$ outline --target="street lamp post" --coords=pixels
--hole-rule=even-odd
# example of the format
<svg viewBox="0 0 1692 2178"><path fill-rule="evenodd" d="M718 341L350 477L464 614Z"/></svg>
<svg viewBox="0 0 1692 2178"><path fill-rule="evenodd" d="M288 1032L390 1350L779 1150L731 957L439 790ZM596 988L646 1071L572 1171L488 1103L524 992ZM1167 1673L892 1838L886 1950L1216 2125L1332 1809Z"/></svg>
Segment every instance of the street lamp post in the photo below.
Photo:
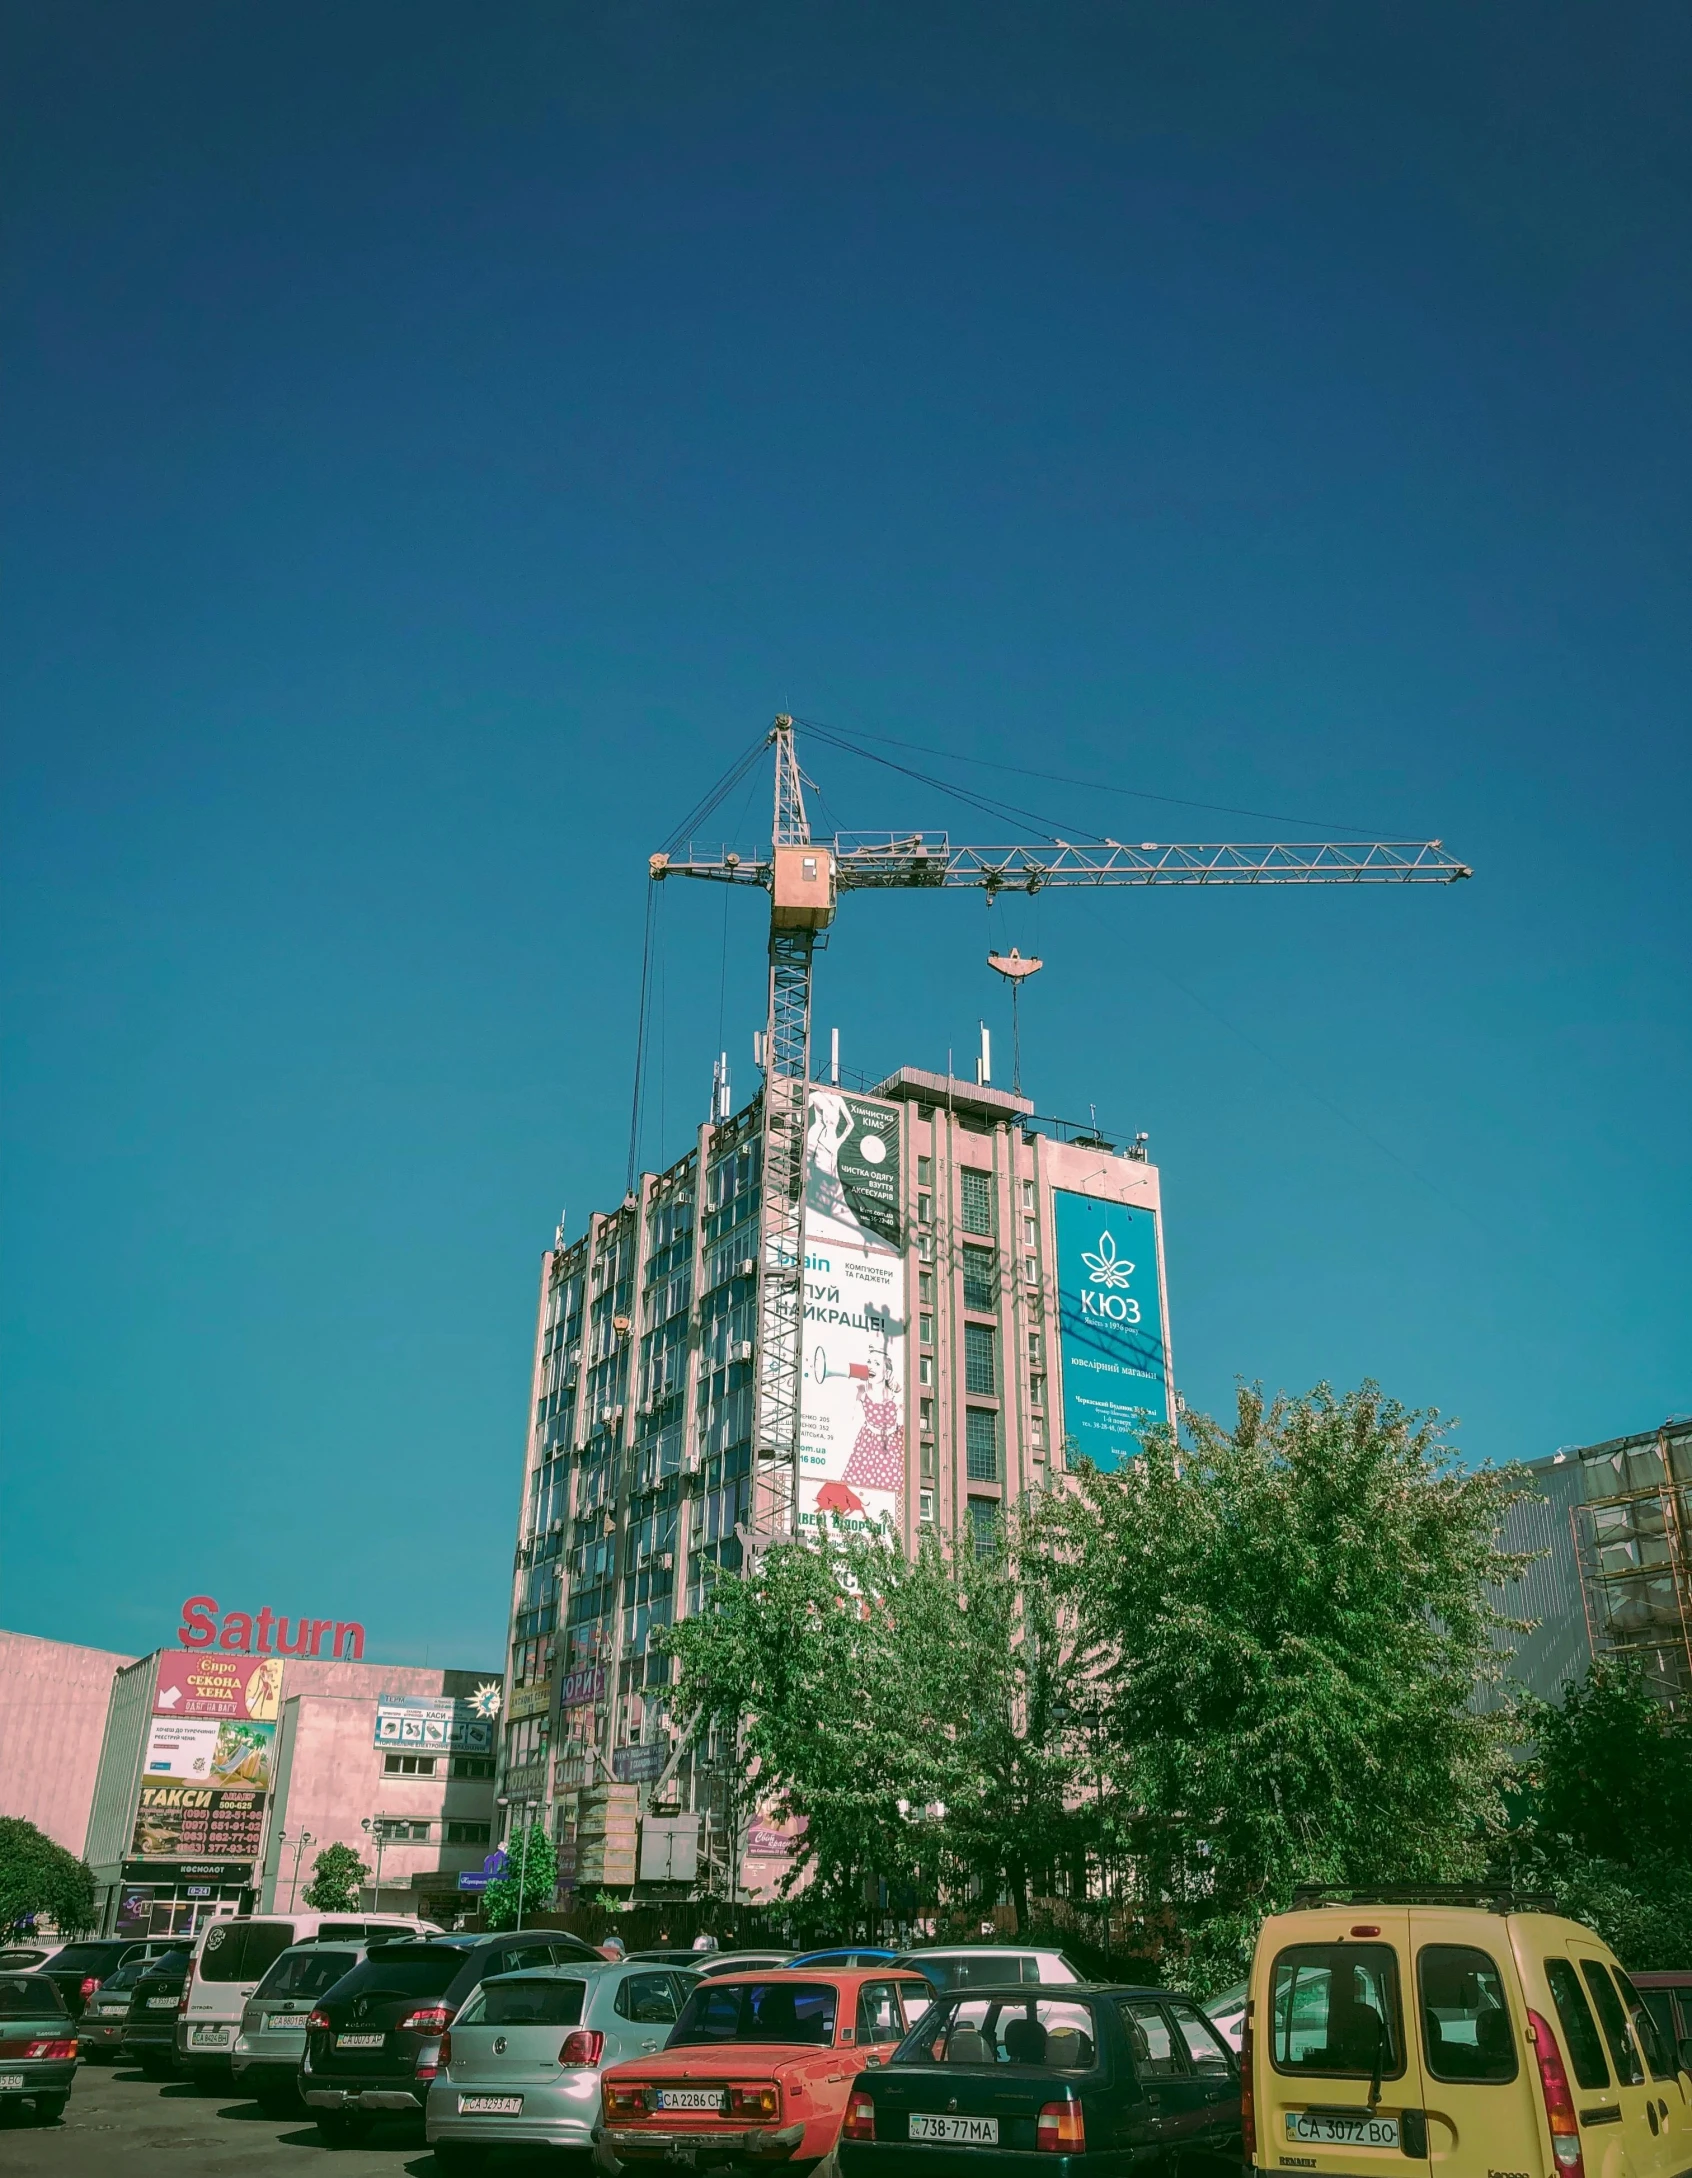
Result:
<svg viewBox="0 0 1692 2178"><path fill-rule="evenodd" d="M375 1882L372 1911L380 1912L380 1885L382 1858L386 1839L386 1833L383 1824L384 1819L379 1817L361 1819L361 1828L372 1837L376 1852Z"/></svg>
<svg viewBox="0 0 1692 2178"><path fill-rule="evenodd" d="M290 1887L289 1908L290 1912L294 1909L300 1863L304 1848L314 1842L313 1834L303 1829L292 1842L294 1847L294 1862ZM283 1843L290 1842L284 1838Z"/></svg>
<svg viewBox="0 0 1692 2178"><path fill-rule="evenodd" d="M521 1930L525 1898L526 1866L533 1812L542 1804L537 1800L529 1798L513 1802L506 1795L500 1794L497 1803L515 1810L520 1808L524 1814L523 1838L520 1856L519 1883L516 1928Z"/></svg>

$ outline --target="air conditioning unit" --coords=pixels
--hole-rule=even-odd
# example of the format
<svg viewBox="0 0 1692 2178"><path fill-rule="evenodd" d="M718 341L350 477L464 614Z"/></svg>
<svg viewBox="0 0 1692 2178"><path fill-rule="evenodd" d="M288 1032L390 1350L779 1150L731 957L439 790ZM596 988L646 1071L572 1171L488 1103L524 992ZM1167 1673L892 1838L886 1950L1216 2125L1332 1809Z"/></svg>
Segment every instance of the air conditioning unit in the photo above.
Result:
<svg viewBox="0 0 1692 2178"><path fill-rule="evenodd" d="M730 1359L739 1362L750 1362L754 1354L754 1343L750 1340L741 1340L732 1345Z"/></svg>
<svg viewBox="0 0 1692 2178"><path fill-rule="evenodd" d="M665 1551L659 1555L658 1563L661 1570L666 1571L673 1571L674 1565L674 1551Z"/></svg>
<svg viewBox="0 0 1692 2178"><path fill-rule="evenodd" d="M701 1470L701 1455L696 1451L690 1451L684 1455L682 1466L682 1472L690 1476L696 1476Z"/></svg>
<svg viewBox="0 0 1692 2178"><path fill-rule="evenodd" d="M757 1259L753 1257L746 1257L739 1262L737 1274L741 1276L753 1275L757 1268Z"/></svg>

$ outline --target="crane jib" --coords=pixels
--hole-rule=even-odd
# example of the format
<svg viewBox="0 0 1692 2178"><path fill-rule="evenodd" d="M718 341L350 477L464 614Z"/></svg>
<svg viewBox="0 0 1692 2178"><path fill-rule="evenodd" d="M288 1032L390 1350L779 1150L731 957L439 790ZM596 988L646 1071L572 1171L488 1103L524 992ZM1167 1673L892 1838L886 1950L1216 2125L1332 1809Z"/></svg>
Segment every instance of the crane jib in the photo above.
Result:
<svg viewBox="0 0 1692 2178"><path fill-rule="evenodd" d="M1005 846L955 846L942 834L870 842L848 836L813 844L832 859L837 889L974 887L978 889L1038 891L1050 885L1173 885L1454 883L1473 874L1438 842L1260 843L1214 843L1076 846L1066 843ZM679 875L770 887L772 863L725 852L714 856L652 857L653 878Z"/></svg>

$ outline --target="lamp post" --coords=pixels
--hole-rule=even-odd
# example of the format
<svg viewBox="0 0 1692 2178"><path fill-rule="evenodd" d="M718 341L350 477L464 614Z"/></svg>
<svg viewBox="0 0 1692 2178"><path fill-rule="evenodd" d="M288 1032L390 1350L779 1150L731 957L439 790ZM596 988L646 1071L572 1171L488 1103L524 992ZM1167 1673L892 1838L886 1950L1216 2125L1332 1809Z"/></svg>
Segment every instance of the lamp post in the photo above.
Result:
<svg viewBox="0 0 1692 2178"><path fill-rule="evenodd" d="M376 1852L375 1882L372 1911L380 1912L380 1884L382 1859L386 1838L383 1817L368 1818L361 1819L361 1828L372 1837Z"/></svg>
<svg viewBox="0 0 1692 2178"><path fill-rule="evenodd" d="M497 1795L498 1804L513 1809L521 1808L525 1817L520 1862L516 1928L521 1930L525 1898L526 1866L533 1812L541 1803L531 1797L513 1802L506 1794Z"/></svg>
<svg viewBox="0 0 1692 2178"><path fill-rule="evenodd" d="M300 1863L304 1848L314 1842L313 1834L303 1828L293 1841L288 1841L284 1835L283 1843L292 1842L294 1849L294 1861L290 1888L289 1907L290 1913L294 1909Z"/></svg>

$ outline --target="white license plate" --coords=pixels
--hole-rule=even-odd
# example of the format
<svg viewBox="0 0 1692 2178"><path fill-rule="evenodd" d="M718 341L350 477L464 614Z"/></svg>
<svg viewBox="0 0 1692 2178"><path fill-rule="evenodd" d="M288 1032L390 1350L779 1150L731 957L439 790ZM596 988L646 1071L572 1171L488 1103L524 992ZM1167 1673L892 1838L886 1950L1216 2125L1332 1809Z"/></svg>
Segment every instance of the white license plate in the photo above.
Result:
<svg viewBox="0 0 1692 2178"><path fill-rule="evenodd" d="M926 2113L913 2113L909 2120L909 2137L914 2140L925 2139L958 2143L996 2145L999 2139L999 2120L988 2117L964 2117Z"/></svg>
<svg viewBox="0 0 1692 2178"><path fill-rule="evenodd" d="M461 2094L458 2098L457 2108L460 2115L474 2114L487 2115L516 2116L521 2114L523 2099L521 2095Z"/></svg>
<svg viewBox="0 0 1692 2178"><path fill-rule="evenodd" d="M177 2010L179 2002L178 1998L166 1996L147 2000L147 2009L155 2011L170 2010Z"/></svg>
<svg viewBox="0 0 1692 2178"><path fill-rule="evenodd" d="M336 2036L335 2045L336 2049L378 2049L384 2046L385 2040L385 2033L341 2033Z"/></svg>
<svg viewBox="0 0 1692 2178"><path fill-rule="evenodd" d="M304 2031L307 2024L307 2014L268 2014L264 2015L263 2025L264 2031Z"/></svg>
<svg viewBox="0 0 1692 2178"><path fill-rule="evenodd" d="M1396 2117L1373 2116L1366 2113L1290 2112L1285 2119L1288 2140L1304 2143L1359 2145L1397 2148L1399 2144L1399 2126Z"/></svg>
<svg viewBox="0 0 1692 2178"><path fill-rule="evenodd" d="M192 2044L222 2046L228 2039L231 2031L228 2027L219 2025L200 2025L192 2028L191 2039Z"/></svg>
<svg viewBox="0 0 1692 2178"><path fill-rule="evenodd" d="M658 2091L656 2100L659 2110L721 2112L724 2107L724 2096L721 2090L668 2089Z"/></svg>
<svg viewBox="0 0 1692 2178"><path fill-rule="evenodd" d="M24 2075L18 2073L2 2073L0 2077L0 2092L22 2091L25 2085Z"/></svg>

